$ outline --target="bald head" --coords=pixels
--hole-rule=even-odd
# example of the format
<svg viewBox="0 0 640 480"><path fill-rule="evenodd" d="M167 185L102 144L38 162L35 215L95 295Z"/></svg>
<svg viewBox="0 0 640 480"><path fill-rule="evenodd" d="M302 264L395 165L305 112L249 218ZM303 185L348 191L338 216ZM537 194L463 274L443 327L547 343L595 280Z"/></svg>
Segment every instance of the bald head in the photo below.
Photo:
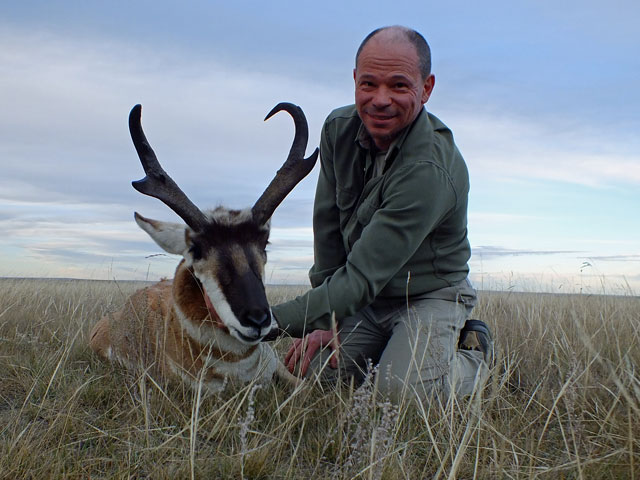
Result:
<svg viewBox="0 0 640 480"><path fill-rule="evenodd" d="M379 151L386 151L401 131L415 120L430 96L435 84L435 76L429 73L430 66L425 60L425 55L420 56L414 42L409 39L415 36L405 27L389 27L374 32L367 37L358 52L354 73L356 108L363 124ZM427 45L423 38L421 44Z"/></svg>
<svg viewBox="0 0 640 480"><path fill-rule="evenodd" d="M376 29L366 36L358 48L356 55L356 69L360 55L366 44L375 37L377 41L390 42L408 42L415 48L418 59L418 67L424 80L431 74L431 53L429 45L423 36L415 30L402 26L389 26Z"/></svg>

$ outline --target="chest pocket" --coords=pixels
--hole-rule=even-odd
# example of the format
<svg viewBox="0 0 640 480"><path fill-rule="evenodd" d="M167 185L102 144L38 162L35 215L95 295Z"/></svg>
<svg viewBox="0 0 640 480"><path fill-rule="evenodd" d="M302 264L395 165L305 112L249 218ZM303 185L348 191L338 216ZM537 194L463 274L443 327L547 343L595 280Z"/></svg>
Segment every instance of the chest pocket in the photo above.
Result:
<svg viewBox="0 0 640 480"><path fill-rule="evenodd" d="M357 209L356 213L358 222L361 226L365 226L369 224L374 213L379 207L379 203L373 199L367 198L361 203Z"/></svg>

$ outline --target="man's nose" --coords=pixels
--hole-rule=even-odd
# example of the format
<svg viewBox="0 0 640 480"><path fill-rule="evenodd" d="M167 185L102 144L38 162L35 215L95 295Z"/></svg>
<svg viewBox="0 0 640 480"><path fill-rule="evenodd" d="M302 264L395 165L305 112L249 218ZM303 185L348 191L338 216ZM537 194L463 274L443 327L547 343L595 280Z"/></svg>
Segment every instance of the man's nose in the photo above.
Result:
<svg viewBox="0 0 640 480"><path fill-rule="evenodd" d="M385 87L379 87L376 91L374 95L372 103L373 103L374 107L379 108L383 108L389 106L391 103L391 96L389 90Z"/></svg>

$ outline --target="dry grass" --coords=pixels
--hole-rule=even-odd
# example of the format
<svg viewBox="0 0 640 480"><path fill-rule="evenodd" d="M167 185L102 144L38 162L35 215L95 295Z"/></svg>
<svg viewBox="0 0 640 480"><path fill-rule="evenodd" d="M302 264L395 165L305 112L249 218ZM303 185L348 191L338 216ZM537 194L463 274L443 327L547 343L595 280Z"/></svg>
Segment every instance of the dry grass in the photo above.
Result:
<svg viewBox="0 0 640 480"><path fill-rule="evenodd" d="M183 388L181 384L158 384L147 378L138 378L97 360L87 348L87 334L92 324L107 310L117 307L136 286L128 283L45 280L0 280L0 478L314 478L453 479L535 478L640 479L640 298L595 296L500 293L484 294L474 316L487 320L497 333L498 363L483 394L445 404L393 405L376 396L370 383L354 393L345 388L326 391L311 385L294 393L284 385L233 386L221 396L209 396ZM273 303L293 297L293 290L280 287L269 292Z"/></svg>

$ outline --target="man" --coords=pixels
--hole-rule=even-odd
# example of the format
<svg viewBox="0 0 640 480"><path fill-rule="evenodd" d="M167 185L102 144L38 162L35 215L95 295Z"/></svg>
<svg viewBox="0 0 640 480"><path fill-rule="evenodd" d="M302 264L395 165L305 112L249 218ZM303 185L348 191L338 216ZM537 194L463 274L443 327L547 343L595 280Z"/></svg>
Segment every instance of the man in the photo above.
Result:
<svg viewBox="0 0 640 480"><path fill-rule="evenodd" d="M312 290L292 301L272 307L280 329L297 338L309 334L305 341L297 340L285 359L291 371L301 361L303 376L308 365L324 377L354 378L357 384L363 379L369 361L378 367L379 388L395 396L407 390L422 399L434 393L448 395L452 388L459 394L468 394L491 358L491 335L485 323L476 320L465 323L477 297L467 278L470 249L467 237L467 201L469 185L466 166L447 127L424 109L435 85L428 44L419 33L401 26L379 28L366 37L357 53L354 72L355 104L332 111L322 129L320 149L321 165L314 206L314 264L310 271ZM317 353L318 346L329 345L338 351L330 358L330 368L323 368L327 351ZM479 350L457 349L462 335L480 345ZM331 331L333 315L337 331Z"/></svg>

